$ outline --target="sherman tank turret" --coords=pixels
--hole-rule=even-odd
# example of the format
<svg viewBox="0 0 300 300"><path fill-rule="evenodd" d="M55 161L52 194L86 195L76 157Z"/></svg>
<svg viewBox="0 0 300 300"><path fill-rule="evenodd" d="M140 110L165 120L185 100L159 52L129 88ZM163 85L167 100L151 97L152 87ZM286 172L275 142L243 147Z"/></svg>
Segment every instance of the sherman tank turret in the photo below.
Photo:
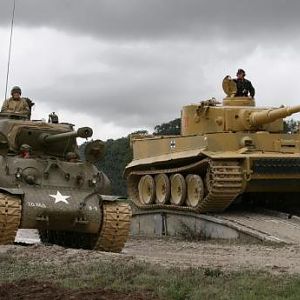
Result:
<svg viewBox="0 0 300 300"><path fill-rule="evenodd" d="M0 113L0 187L0 245L13 243L18 229L38 229L42 242L53 243L68 247L82 248L117 252L121 251L128 236L131 214L130 206L117 196L111 195L111 183L105 174L97 169L93 164L101 158L103 154L104 143L98 140L85 143L85 160L80 159L76 138L88 138L92 136L93 132L91 128L85 127L74 130L72 124L28 120L28 116L24 116L14 113Z"/></svg>
<svg viewBox="0 0 300 300"><path fill-rule="evenodd" d="M254 99L247 97L234 97L236 87L234 81L226 77L223 82L223 89L227 95L222 104L215 99L203 101L183 107L181 114L181 136L156 136L132 139L133 155L133 161L126 167L125 174L127 178L129 195L137 208L148 209L189 210L201 213L223 211L236 200L251 198L260 199L271 202L284 199L298 199L300 195L300 133L285 133L282 119L300 111L300 106L272 108L256 107Z"/></svg>

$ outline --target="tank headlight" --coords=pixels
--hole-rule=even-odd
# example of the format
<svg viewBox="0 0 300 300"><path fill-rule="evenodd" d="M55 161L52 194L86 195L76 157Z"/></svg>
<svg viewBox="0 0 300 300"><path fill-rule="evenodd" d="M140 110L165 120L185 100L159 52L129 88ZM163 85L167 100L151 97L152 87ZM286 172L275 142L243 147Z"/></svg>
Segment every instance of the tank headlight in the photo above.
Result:
<svg viewBox="0 0 300 300"><path fill-rule="evenodd" d="M96 185L98 181L96 176L93 177L93 178L89 180L89 185L92 186L96 186Z"/></svg>
<svg viewBox="0 0 300 300"><path fill-rule="evenodd" d="M15 174L16 179L20 180L22 177L21 169L19 168L18 168Z"/></svg>

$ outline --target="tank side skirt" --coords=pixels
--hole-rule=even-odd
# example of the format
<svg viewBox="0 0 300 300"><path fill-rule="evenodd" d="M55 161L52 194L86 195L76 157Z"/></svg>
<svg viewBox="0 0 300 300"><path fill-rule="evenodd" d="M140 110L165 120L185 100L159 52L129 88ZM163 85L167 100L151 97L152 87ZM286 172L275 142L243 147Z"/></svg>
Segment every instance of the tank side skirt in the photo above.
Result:
<svg viewBox="0 0 300 300"><path fill-rule="evenodd" d="M128 177L128 184L129 196L136 206L141 209L162 209L188 211L200 213L213 212L219 212L224 211L243 190L243 176L240 164L238 160L216 160L204 159L196 163L184 167L169 169L150 170L140 171L132 171ZM209 190L206 196L198 207L194 208L183 206L179 206L167 204L158 204L144 205L139 201L138 184L139 179L144 175L153 175L163 173L171 174L176 173L188 172L205 173L209 168L211 177Z"/></svg>
<svg viewBox="0 0 300 300"><path fill-rule="evenodd" d="M14 243L15 238L21 219L21 212L22 208L21 203L21 199L18 197L13 195L0 193L0 245L10 244Z"/></svg>

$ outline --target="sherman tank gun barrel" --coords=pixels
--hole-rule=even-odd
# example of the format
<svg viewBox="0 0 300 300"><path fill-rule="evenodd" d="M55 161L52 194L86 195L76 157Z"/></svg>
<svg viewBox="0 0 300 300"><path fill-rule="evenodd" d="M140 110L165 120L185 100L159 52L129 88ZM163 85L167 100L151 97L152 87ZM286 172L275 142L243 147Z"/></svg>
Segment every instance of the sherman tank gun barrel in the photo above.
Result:
<svg viewBox="0 0 300 300"><path fill-rule="evenodd" d="M270 123L278 119L284 118L298 112L300 112L300 105L296 105L298 106L286 107L278 108L274 109L270 109L262 111L256 112L251 113L249 117L250 124L253 126Z"/></svg>
<svg viewBox="0 0 300 300"><path fill-rule="evenodd" d="M39 139L42 143L46 143L46 144L64 140L64 139L76 137L85 138L91 137L93 133L93 130L89 127L82 127L75 131L68 132L56 134L50 134L44 133L40 135Z"/></svg>

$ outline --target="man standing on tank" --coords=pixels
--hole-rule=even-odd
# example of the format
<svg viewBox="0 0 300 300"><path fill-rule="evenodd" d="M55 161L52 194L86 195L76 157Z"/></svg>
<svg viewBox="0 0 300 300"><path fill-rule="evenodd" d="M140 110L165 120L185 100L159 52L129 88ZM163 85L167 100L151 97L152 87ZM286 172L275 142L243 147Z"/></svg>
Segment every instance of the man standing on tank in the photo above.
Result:
<svg viewBox="0 0 300 300"><path fill-rule="evenodd" d="M255 90L252 84L249 80L245 79L246 74L244 70L239 68L236 75L238 77L235 79L233 79L236 84L237 88L237 91L235 95L237 97L248 97L250 93L250 97L254 98L255 92Z"/></svg>
<svg viewBox="0 0 300 300"><path fill-rule="evenodd" d="M12 88L11 92L11 96L10 98L5 100L2 107L1 112L6 112L17 113L27 115L29 115L30 111L30 109L27 102L24 98L21 97L22 92L20 87L16 86Z"/></svg>

